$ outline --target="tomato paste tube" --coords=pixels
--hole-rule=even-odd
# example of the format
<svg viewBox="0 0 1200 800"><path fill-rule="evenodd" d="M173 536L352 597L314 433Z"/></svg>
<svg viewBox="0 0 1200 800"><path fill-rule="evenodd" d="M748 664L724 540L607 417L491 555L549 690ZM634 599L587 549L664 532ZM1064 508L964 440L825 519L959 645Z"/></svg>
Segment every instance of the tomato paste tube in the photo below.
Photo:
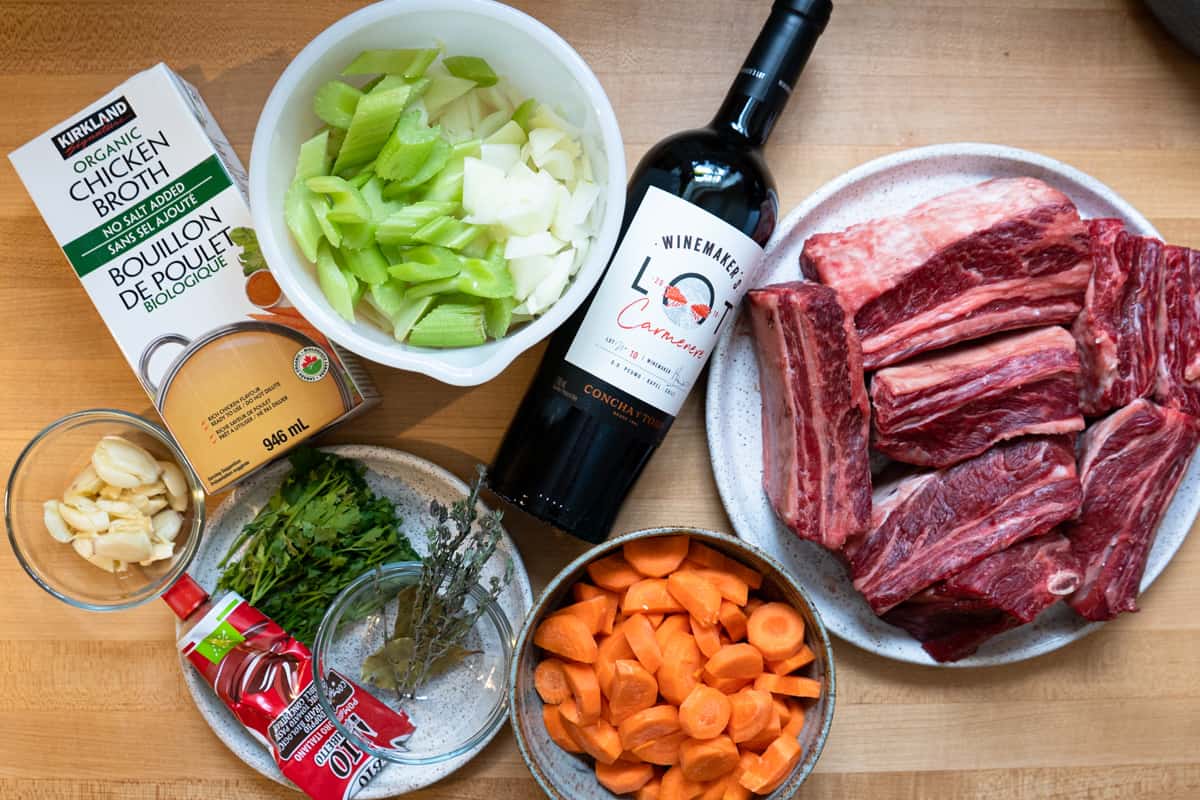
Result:
<svg viewBox="0 0 1200 800"><path fill-rule="evenodd" d="M364 752L339 733L320 706L312 674L312 657L308 648L233 592L215 601L186 574L162 596L175 613L190 626L178 643L181 651L250 733L270 750L283 774L314 800L347 800L373 779L386 764ZM393 748L402 744L415 729L406 715L382 704L368 692L334 671L328 675L331 701L340 720L355 727L363 739L381 747Z"/></svg>

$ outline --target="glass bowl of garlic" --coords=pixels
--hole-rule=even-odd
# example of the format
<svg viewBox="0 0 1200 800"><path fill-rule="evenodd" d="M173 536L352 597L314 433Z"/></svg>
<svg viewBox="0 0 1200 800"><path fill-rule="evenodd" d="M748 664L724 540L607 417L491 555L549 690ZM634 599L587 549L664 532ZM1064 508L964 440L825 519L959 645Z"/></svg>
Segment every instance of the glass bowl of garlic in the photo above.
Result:
<svg viewBox="0 0 1200 800"><path fill-rule="evenodd" d="M10 475L4 500L5 520L10 543L21 566L46 591L74 607L95 611L124 610L160 596L186 569L198 547L204 520L204 495L200 484L167 431L141 417L119 410L97 409L77 412L57 420L35 436L18 457Z"/></svg>

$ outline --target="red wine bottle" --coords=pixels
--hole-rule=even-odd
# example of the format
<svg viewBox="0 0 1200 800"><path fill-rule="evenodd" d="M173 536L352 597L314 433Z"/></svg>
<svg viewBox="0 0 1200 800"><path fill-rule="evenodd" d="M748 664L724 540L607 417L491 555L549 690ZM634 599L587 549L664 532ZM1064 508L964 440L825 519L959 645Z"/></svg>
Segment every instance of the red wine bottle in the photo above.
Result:
<svg viewBox="0 0 1200 800"><path fill-rule="evenodd" d="M679 133L656 144L642 159L631 176L619 246L590 299L551 337L541 364L501 444L490 471L490 486L508 502L563 530L593 543L604 540L624 499L669 428L743 295L751 287L764 246L777 224L777 195L761 150L830 15L831 0L776 0L764 27L712 122L706 127Z"/></svg>

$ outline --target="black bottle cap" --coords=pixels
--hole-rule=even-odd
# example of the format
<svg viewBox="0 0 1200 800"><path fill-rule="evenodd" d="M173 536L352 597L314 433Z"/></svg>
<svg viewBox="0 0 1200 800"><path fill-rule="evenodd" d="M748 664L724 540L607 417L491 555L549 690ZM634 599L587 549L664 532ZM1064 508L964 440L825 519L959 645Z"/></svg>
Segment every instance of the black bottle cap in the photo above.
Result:
<svg viewBox="0 0 1200 800"><path fill-rule="evenodd" d="M773 4L773 10L786 10L805 17L823 31L831 17L833 5L831 0L776 0Z"/></svg>

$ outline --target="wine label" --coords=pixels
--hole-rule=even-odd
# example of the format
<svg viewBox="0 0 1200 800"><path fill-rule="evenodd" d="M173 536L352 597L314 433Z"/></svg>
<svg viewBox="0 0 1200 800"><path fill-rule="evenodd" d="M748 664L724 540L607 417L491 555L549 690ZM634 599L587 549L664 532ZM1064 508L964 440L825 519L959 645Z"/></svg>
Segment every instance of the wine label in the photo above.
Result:
<svg viewBox="0 0 1200 800"><path fill-rule="evenodd" d="M755 241L719 218L690 203L653 186L646 193L566 355L566 361L671 416L677 415L725 325L732 324L732 312L750 286L749 280L763 251Z"/></svg>

